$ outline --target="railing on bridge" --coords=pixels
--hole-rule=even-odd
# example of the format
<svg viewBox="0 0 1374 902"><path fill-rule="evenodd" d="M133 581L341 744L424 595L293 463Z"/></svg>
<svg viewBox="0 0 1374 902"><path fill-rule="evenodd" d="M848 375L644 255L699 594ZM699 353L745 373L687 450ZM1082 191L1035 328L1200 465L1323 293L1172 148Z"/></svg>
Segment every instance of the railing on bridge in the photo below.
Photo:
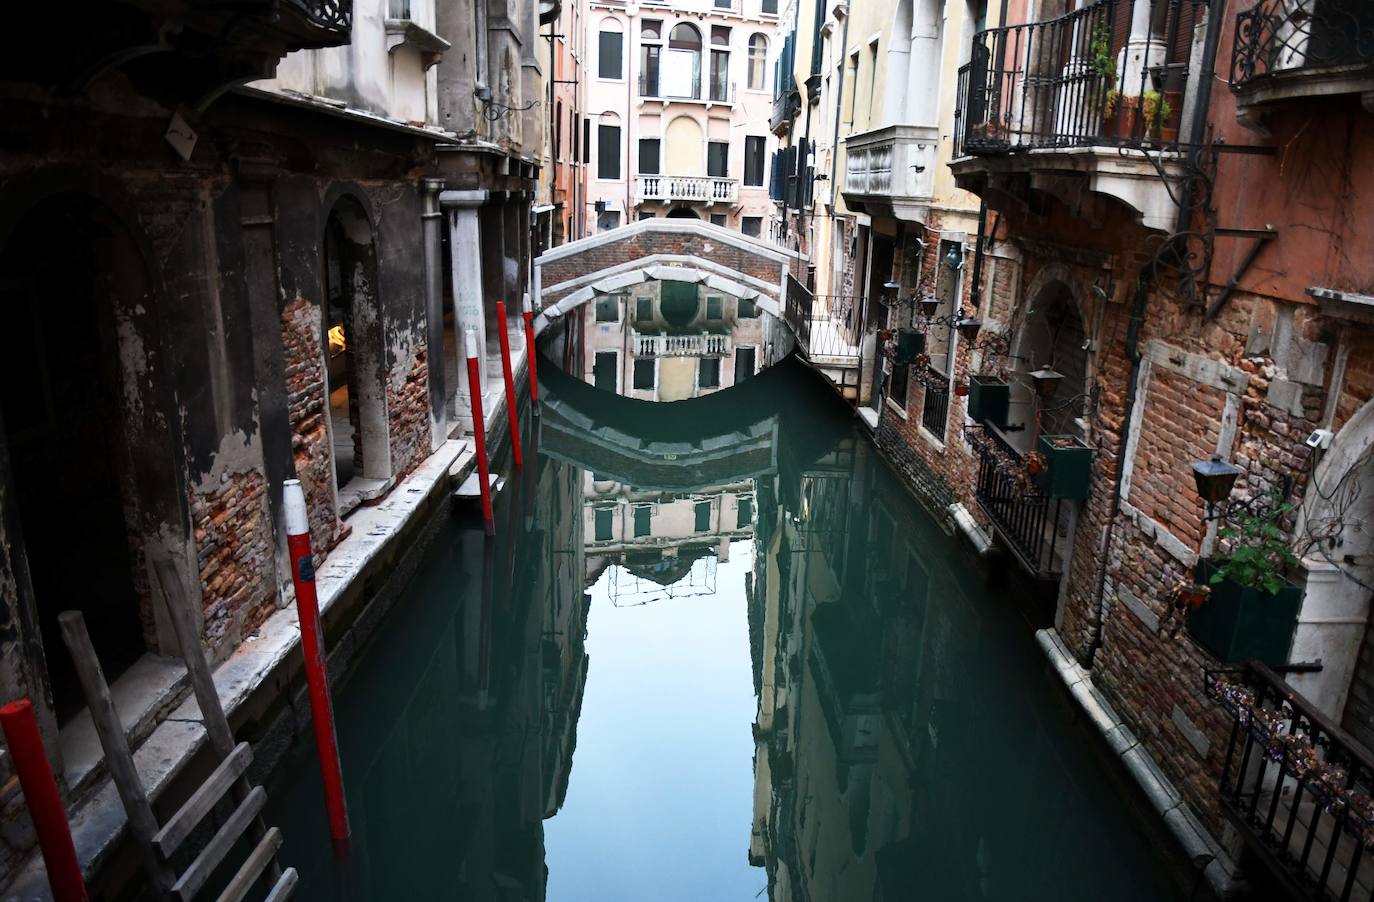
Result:
<svg viewBox="0 0 1374 902"><path fill-rule="evenodd" d="M809 345L813 298L812 293L789 273L786 278L784 318L805 353Z"/></svg>
<svg viewBox="0 0 1374 902"><path fill-rule="evenodd" d="M637 358L726 356L733 351L731 336L722 334L650 335L633 332L633 343Z"/></svg>
<svg viewBox="0 0 1374 902"><path fill-rule="evenodd" d="M711 203L734 203L738 198L738 179L729 178L661 175L638 175L636 179L636 196L638 202L651 201L661 201L666 202L681 201Z"/></svg>
<svg viewBox="0 0 1374 902"><path fill-rule="evenodd" d="M1095 146L1170 147L1177 145L1195 28L1205 20L1206 0L1100 0L1056 18L981 31L974 36L969 62L958 70L954 156L1003 153L1014 150Z"/></svg>
<svg viewBox="0 0 1374 902"><path fill-rule="evenodd" d="M1374 887L1374 754L1345 732L1267 666L1252 661L1238 668L1205 672L1206 691L1231 716L1232 724L1219 785L1220 808L1256 855L1295 898L1317 901L1372 898Z"/></svg>
<svg viewBox="0 0 1374 902"><path fill-rule="evenodd" d="M1040 492L1026 466L1022 453L1013 448L996 429L986 424L970 430L969 437L980 457L975 494L978 505L993 523L995 529L1030 573L1038 578L1055 578L1062 572L1063 560L1059 543L1061 531L1066 534L1071 505Z"/></svg>

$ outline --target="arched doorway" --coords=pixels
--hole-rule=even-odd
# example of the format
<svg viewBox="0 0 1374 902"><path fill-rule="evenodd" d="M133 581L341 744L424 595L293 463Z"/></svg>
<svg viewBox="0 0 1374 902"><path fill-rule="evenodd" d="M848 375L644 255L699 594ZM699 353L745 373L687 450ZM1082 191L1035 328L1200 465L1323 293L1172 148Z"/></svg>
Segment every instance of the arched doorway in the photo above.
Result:
<svg viewBox="0 0 1374 902"><path fill-rule="evenodd" d="M706 174L704 157L705 137L701 124L694 118L687 116L678 116L669 122L664 139L664 172L666 176L702 176Z"/></svg>
<svg viewBox="0 0 1374 902"><path fill-rule="evenodd" d="M347 195L336 202L326 221L324 240L324 300L322 311L327 363L327 390L337 483L341 488L356 479L385 480L391 476L385 394L382 326L377 288L377 256L370 219L358 200Z"/></svg>
<svg viewBox="0 0 1374 902"><path fill-rule="evenodd" d="M1051 397L1039 406L1040 434L1085 436L1078 422L1087 409L1088 354L1086 348L1086 330L1077 304L1067 284L1061 281L1052 281L1037 289L1016 337L1012 351L1018 375L1011 382L1009 424L1025 424L1025 430L1011 434L1012 443L1021 450L1029 450L1036 407L1030 372L1047 367L1062 375Z"/></svg>
<svg viewBox="0 0 1374 902"><path fill-rule="evenodd" d="M666 218L695 219L700 219L700 216L694 211L686 207L674 207L666 216Z"/></svg>
<svg viewBox="0 0 1374 902"><path fill-rule="evenodd" d="M143 256L136 243L108 209L87 198L68 195L41 202L21 219L0 255L0 369L0 415L19 534L9 536L15 566L26 565L27 581L19 577L21 596L30 590L57 721L64 724L85 705L71 658L62 641L57 616L64 610L81 610L106 677L111 683L145 652L152 633L145 564L149 550L140 532L140 514L156 508L161 499L142 495L136 469L165 466L167 461L140 461L144 403L154 407L148 387L153 349L144 347L133 318L154 308ZM125 329L134 341L128 348L121 345ZM163 471L163 482L176 480Z"/></svg>

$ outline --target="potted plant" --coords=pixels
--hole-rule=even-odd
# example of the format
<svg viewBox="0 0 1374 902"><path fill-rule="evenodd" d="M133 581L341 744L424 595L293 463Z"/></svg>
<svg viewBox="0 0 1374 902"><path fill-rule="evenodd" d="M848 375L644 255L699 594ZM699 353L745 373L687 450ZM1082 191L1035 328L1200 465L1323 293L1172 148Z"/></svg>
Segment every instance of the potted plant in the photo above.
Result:
<svg viewBox="0 0 1374 902"><path fill-rule="evenodd" d="M1045 468L1038 478L1041 490L1052 497L1069 500L1085 500L1089 494L1092 451L1078 436L1066 435L1041 435L1038 442L1038 450L1045 460Z"/></svg>
<svg viewBox="0 0 1374 902"><path fill-rule="evenodd" d="M1193 638L1226 662L1257 659L1271 665L1286 664L1302 598L1302 590L1284 577L1285 570L1298 565L1298 558L1283 540L1278 522L1292 507L1276 498L1266 512L1244 510L1236 517L1235 522L1219 531L1219 537L1229 542L1228 554L1222 558L1199 561L1197 578L1211 586L1210 600L1189 615L1188 629Z"/></svg>
<svg viewBox="0 0 1374 902"><path fill-rule="evenodd" d="M1177 141L1177 122L1172 119L1173 109L1167 98L1156 91L1147 89L1142 96L1142 106L1144 119L1150 136L1154 139L1166 143L1173 143ZM1173 121L1172 127L1166 124Z"/></svg>
<svg viewBox="0 0 1374 902"><path fill-rule="evenodd" d="M1108 23L1103 22L1094 27L1089 46L1087 69L1091 79L1095 82L1091 97L1096 97L1096 104L1090 98L1089 103L1102 111L1103 121L1100 131L1105 131L1107 122L1114 115L1107 108L1117 80L1117 70L1116 61L1111 48L1111 29Z"/></svg>
<svg viewBox="0 0 1374 902"><path fill-rule="evenodd" d="M1002 429L1006 426L1009 409L1009 385L1005 380L993 375L971 375L969 382L968 416L976 422L990 422Z"/></svg>

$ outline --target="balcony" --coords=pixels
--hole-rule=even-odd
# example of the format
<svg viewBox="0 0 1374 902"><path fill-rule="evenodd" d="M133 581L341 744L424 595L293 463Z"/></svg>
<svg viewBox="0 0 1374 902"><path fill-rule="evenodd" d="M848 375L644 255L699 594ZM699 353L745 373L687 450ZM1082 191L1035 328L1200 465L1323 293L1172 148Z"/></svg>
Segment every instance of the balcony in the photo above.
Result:
<svg viewBox="0 0 1374 902"><path fill-rule="evenodd" d="M633 332L632 337L635 358L648 359L667 357L701 357L728 356L733 350L731 336L727 334L712 334L658 335Z"/></svg>
<svg viewBox="0 0 1374 902"><path fill-rule="evenodd" d="M846 141L847 150L844 195L851 208L874 215L890 216L910 222L924 223L933 196L939 135L936 127L897 125L849 137Z"/></svg>
<svg viewBox="0 0 1374 902"><path fill-rule="evenodd" d="M978 505L991 522L994 530L1029 574L1039 579L1058 579L1063 570L1073 503L1051 497L1039 491L1027 470L1023 456L992 426L969 430L969 438L980 458L975 495Z"/></svg>
<svg viewBox="0 0 1374 902"><path fill-rule="evenodd" d="M699 80L683 85L678 88L665 88L658 74L641 73L638 78L638 87L640 100L658 100L666 104L670 102L704 102L708 107L714 104L732 104L736 101L737 83L733 81L727 83L713 78L708 81L706 96L703 101L701 84Z"/></svg>
<svg viewBox="0 0 1374 902"><path fill-rule="evenodd" d="M1239 668L1205 673L1205 690L1233 720L1218 787L1220 810L1241 836L1246 845L1292 898L1317 902L1329 900L1368 899L1374 896L1374 799L1374 755L1267 666L1254 661Z"/></svg>
<svg viewBox="0 0 1374 902"><path fill-rule="evenodd" d="M666 204L676 202L697 202L709 205L720 203L732 204L738 201L739 183L738 179L711 177L652 175L640 175L636 177L635 204L657 201Z"/></svg>
<svg viewBox="0 0 1374 902"><path fill-rule="evenodd" d="M1101 0L1057 18L982 31L974 36L970 60L958 73L953 171L960 186L981 193L989 180L1018 175L1088 179L1090 190L1117 198L1135 210L1147 228L1169 230L1177 216L1165 181L1183 177L1180 128L1188 99L1190 50L1205 20L1206 0Z"/></svg>
<svg viewBox="0 0 1374 902"><path fill-rule="evenodd" d="M1229 85L1238 97L1237 119L1265 138L1269 136L1264 117L1270 105L1312 97L1359 94L1365 108L1374 113L1374 5L1367 0L1260 0L1236 15Z"/></svg>

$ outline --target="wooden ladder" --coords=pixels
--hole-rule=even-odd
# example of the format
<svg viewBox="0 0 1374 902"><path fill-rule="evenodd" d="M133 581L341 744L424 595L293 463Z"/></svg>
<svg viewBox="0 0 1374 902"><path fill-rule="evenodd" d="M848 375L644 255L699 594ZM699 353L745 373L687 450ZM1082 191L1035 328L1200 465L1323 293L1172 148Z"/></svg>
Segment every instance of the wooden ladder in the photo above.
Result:
<svg viewBox="0 0 1374 902"><path fill-rule="evenodd" d="M120 796L150 879L161 899L191 902L241 838L248 834L256 845L217 898L219 902L240 902L265 873L271 885L267 902L282 902L290 897L299 878L294 868L281 869L276 858L283 839L278 828L265 828L261 815L267 796L261 786L253 786L245 775L253 756L249 744L235 742L213 682L183 586L170 560L154 560L153 573L178 640L211 747L220 760L214 771L167 822L159 826L138 773L117 711L80 612L68 610L59 616L63 637L72 657L114 783ZM171 857L225 796L231 795L236 806L182 874L175 873Z"/></svg>

